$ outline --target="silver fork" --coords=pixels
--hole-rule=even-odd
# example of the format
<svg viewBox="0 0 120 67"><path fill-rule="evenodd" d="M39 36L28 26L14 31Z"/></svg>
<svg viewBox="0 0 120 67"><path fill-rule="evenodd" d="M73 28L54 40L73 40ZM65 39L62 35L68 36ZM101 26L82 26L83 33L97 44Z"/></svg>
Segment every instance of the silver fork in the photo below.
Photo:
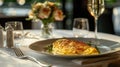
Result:
<svg viewBox="0 0 120 67"><path fill-rule="evenodd" d="M21 59L25 59L33 61L39 64L40 66L45 67L52 67L52 65L47 63L38 61L38 60L31 56L28 56L24 55L24 54L21 50L20 48L14 47L13 49L17 57Z"/></svg>

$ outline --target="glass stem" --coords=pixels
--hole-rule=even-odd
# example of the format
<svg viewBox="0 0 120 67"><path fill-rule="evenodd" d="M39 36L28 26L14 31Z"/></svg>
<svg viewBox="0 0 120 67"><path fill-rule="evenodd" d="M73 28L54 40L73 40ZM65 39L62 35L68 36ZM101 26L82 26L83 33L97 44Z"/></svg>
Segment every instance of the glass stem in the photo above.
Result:
<svg viewBox="0 0 120 67"><path fill-rule="evenodd" d="M96 16L95 21L95 38L97 39L98 38L97 33L98 28L97 30L98 27L97 26L98 19Z"/></svg>

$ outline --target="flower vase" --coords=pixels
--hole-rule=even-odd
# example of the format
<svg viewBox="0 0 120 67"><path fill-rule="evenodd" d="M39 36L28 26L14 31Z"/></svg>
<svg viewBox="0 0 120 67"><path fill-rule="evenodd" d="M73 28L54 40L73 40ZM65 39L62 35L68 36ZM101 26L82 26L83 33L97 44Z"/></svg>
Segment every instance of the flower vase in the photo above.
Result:
<svg viewBox="0 0 120 67"><path fill-rule="evenodd" d="M52 37L52 31L53 29L51 25L53 24L49 23L47 24L41 24L41 36L44 38L48 38Z"/></svg>

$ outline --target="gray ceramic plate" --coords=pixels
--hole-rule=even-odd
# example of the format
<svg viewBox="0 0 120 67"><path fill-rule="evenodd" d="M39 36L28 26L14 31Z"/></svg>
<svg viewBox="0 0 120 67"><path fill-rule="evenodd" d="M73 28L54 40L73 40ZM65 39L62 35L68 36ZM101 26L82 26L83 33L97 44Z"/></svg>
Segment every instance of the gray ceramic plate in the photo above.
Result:
<svg viewBox="0 0 120 67"><path fill-rule="evenodd" d="M29 48L33 50L39 52L37 53L43 54L49 56L60 57L69 58L84 57L93 57L106 55L116 52L120 50L120 43L112 41L101 39L97 39L97 40L100 44L97 46L100 52L100 54L96 55L84 55L86 56L82 55L55 55L51 53L47 52L44 51L44 48L48 45L52 44L55 40L60 39L61 38L56 38L58 39L51 39L40 41L35 42L35 43L30 44ZM89 41L96 42L96 39L92 38L68 38L66 39L71 39L80 41L89 42Z"/></svg>

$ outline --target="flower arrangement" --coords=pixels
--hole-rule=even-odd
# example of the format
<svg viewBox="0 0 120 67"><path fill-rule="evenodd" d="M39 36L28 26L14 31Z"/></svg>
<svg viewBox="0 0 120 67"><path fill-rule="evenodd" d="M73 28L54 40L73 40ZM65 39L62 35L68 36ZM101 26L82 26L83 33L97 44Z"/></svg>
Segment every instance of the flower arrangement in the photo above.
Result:
<svg viewBox="0 0 120 67"><path fill-rule="evenodd" d="M44 3L39 2L35 3L32 5L32 9L30 11L28 15L29 18L27 19L34 20L39 20L37 19L41 20L43 25L41 29L42 33L42 36L46 38L50 37L48 36L51 35L52 31L52 30L53 29L49 28L49 24L56 21L62 21L63 20L65 16L60 8L59 9L60 4L57 2L51 2L47 0L48 1L42 2Z"/></svg>
<svg viewBox="0 0 120 67"><path fill-rule="evenodd" d="M46 24L56 21L62 21L63 20L65 16L63 14L62 10L59 8L60 4L56 2L55 2L46 1L42 3L40 2L34 3L32 6L32 8L28 15L29 17L29 19L34 20L39 19L44 23L42 24Z"/></svg>

